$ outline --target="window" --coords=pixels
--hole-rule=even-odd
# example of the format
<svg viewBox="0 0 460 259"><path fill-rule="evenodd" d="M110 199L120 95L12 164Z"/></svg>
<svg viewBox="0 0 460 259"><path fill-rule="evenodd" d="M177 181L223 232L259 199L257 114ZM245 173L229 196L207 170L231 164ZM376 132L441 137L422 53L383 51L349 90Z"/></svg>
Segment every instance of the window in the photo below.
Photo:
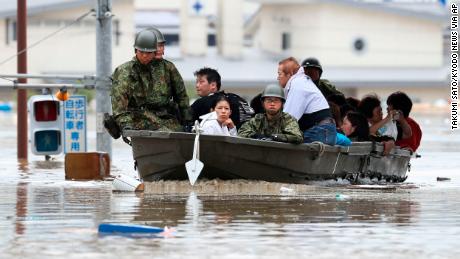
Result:
<svg viewBox="0 0 460 259"><path fill-rule="evenodd" d="M214 34L208 34L207 37L207 42L208 46L216 46L216 35Z"/></svg>
<svg viewBox="0 0 460 259"><path fill-rule="evenodd" d="M291 37L290 33L288 33L284 32L283 34L282 32L282 50L287 50L291 48Z"/></svg>
<svg viewBox="0 0 460 259"><path fill-rule="evenodd" d="M179 45L179 35L174 33L170 34L166 34L165 32L164 36L166 41L166 45L171 46L175 46Z"/></svg>
<svg viewBox="0 0 460 259"><path fill-rule="evenodd" d="M8 19L6 19L6 44L8 45L11 43L16 41L17 39L17 25L16 20Z"/></svg>
<svg viewBox="0 0 460 259"><path fill-rule="evenodd" d="M365 40L361 38L358 38L354 40L353 45L353 49L357 52L361 52L365 50L366 44Z"/></svg>

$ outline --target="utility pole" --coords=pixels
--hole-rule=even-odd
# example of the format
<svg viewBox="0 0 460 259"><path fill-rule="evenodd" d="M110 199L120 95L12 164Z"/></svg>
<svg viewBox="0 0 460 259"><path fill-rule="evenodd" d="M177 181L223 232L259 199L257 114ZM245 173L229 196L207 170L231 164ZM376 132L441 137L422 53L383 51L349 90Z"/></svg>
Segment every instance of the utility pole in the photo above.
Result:
<svg viewBox="0 0 460 259"><path fill-rule="evenodd" d="M96 122L97 144L97 151L107 152L112 159L112 140L110 135L104 130L103 123L103 114L107 112L111 114L111 102L109 93L111 86L110 78L112 70L112 0L97 0L96 13L96 79Z"/></svg>
<svg viewBox="0 0 460 259"><path fill-rule="evenodd" d="M28 143L28 139L27 108L27 89L18 89L17 92L17 158L27 160L28 158L28 151L27 147ZM27 50L26 52L27 44L27 11L26 0L17 0L17 52L20 53L17 58L17 73L27 73ZM19 83L27 83L27 79L23 78L19 78Z"/></svg>

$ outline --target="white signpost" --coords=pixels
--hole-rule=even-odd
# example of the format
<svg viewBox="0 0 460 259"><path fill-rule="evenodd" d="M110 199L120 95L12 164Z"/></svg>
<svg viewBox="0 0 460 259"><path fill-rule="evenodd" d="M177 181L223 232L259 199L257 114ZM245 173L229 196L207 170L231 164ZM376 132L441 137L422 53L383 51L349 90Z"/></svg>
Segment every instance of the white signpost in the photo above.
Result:
<svg viewBox="0 0 460 259"><path fill-rule="evenodd" d="M82 96L74 95L64 102L64 153L81 152L87 152L87 131L86 108L86 96Z"/></svg>

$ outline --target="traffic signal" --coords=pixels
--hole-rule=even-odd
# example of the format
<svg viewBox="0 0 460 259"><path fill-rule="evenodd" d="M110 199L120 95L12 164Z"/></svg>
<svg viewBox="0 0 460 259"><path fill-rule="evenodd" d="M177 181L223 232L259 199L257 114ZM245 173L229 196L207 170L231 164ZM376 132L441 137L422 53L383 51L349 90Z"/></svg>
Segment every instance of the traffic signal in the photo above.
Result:
<svg viewBox="0 0 460 259"><path fill-rule="evenodd" d="M53 155L62 153L63 133L63 108L61 102L52 95L35 95L30 98L28 104L30 127L30 140L32 153L36 155Z"/></svg>

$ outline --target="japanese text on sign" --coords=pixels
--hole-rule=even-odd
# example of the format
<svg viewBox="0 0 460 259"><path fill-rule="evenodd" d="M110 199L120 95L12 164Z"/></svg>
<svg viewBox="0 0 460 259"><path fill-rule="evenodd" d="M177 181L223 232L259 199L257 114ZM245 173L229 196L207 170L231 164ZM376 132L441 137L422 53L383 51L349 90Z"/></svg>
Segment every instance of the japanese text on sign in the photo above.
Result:
<svg viewBox="0 0 460 259"><path fill-rule="evenodd" d="M86 96L71 96L68 100L64 102L64 141L65 139L64 151L65 153L76 152L86 152Z"/></svg>

